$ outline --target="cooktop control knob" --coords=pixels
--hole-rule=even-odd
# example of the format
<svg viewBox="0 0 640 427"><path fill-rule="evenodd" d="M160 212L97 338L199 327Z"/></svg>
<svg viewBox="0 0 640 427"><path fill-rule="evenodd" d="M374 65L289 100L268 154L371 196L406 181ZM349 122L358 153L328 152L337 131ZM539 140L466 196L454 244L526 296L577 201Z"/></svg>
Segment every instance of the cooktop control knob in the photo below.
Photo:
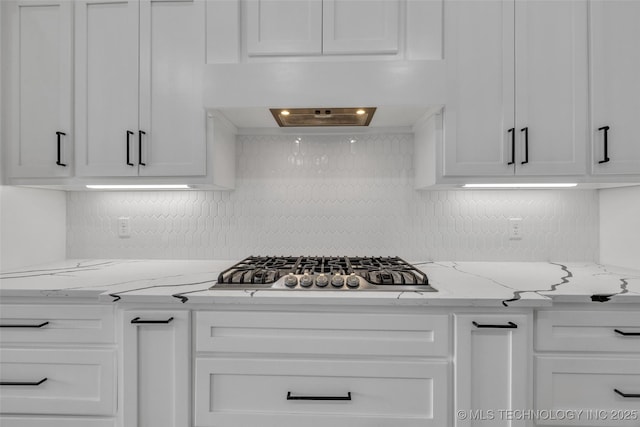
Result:
<svg viewBox="0 0 640 427"><path fill-rule="evenodd" d="M316 286L321 287L325 287L328 285L329 281L329 280L326 275L322 274L320 274L316 279Z"/></svg>
<svg viewBox="0 0 640 427"><path fill-rule="evenodd" d="M344 284L344 278L340 275L334 275L331 280L331 283L333 287L339 288L343 286Z"/></svg>
<svg viewBox="0 0 640 427"><path fill-rule="evenodd" d="M347 277L346 282L347 287L354 289L359 287L360 283L359 278L353 273Z"/></svg>
<svg viewBox="0 0 640 427"><path fill-rule="evenodd" d="M291 273L285 277L284 282L285 286L286 286L290 288L294 288L298 283L298 278Z"/></svg>
<svg viewBox="0 0 640 427"><path fill-rule="evenodd" d="M313 285L313 280L311 276L308 275L310 274L305 274L299 279L300 286L307 288Z"/></svg>

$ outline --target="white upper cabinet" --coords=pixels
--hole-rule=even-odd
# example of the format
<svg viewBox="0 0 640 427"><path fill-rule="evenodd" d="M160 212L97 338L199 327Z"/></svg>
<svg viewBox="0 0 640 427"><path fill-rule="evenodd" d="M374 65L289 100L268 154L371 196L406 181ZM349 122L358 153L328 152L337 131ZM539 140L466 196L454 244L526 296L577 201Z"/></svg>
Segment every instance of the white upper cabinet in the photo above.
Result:
<svg viewBox="0 0 640 427"><path fill-rule="evenodd" d="M10 177L46 178L71 176L73 166L72 89L72 11L73 3L66 0L48 0L36 2L18 1L9 4L12 47L12 57L10 61L12 80L6 91L11 94L12 104L6 114L12 118L5 121L9 130L10 146Z"/></svg>
<svg viewBox="0 0 640 427"><path fill-rule="evenodd" d="M88 0L76 3L76 104L76 142L77 174L81 176L137 176L137 163L136 146L138 135L138 30L139 11L138 3L125 0L105 2Z"/></svg>
<svg viewBox="0 0 640 427"><path fill-rule="evenodd" d="M367 1L357 0L323 0L323 54L395 54L399 48L399 0L371 0Z"/></svg>
<svg viewBox="0 0 640 427"><path fill-rule="evenodd" d="M248 56L287 55L307 56L311 55L360 54L396 54L399 49L399 0L247 0L245 4L246 12L246 46Z"/></svg>
<svg viewBox="0 0 640 427"><path fill-rule="evenodd" d="M583 175L586 171L586 148L588 119L587 2L579 0L549 1L515 1L516 46L516 109L516 173L524 175Z"/></svg>
<svg viewBox="0 0 640 427"><path fill-rule="evenodd" d="M322 0L252 0L247 2L246 7L247 26L246 30L247 40L247 51L250 56L269 55L322 55Z"/></svg>
<svg viewBox="0 0 640 427"><path fill-rule="evenodd" d="M444 112L445 130L443 175L448 176L509 175L514 174L514 166L509 164L511 134L508 129L514 128L514 38L513 26L514 1L455 1L448 3L445 23L446 35L445 55L448 69L447 102Z"/></svg>
<svg viewBox="0 0 640 427"><path fill-rule="evenodd" d="M445 117L443 176L583 175L586 167L587 103L587 5L585 1L458 1L449 3L446 18L446 56L449 71L448 96Z"/></svg>
<svg viewBox="0 0 640 427"><path fill-rule="evenodd" d="M80 0L76 6L76 83L77 175L82 176L198 176L206 174L205 112L202 106L202 67L205 61L204 4L203 0L183 1L166 1Z"/></svg>
<svg viewBox="0 0 640 427"><path fill-rule="evenodd" d="M638 121L640 117L640 50L637 45L640 40L640 1L592 0L590 4L590 25L592 108L591 132L593 164L592 173L597 175L614 174L640 174L640 133L638 129Z"/></svg>

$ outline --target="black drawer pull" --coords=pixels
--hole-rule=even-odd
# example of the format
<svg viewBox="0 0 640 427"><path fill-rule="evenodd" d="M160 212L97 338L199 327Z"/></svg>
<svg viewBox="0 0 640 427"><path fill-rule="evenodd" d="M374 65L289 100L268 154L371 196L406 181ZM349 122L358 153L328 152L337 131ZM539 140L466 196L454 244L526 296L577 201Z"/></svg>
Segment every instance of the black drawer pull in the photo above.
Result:
<svg viewBox="0 0 640 427"><path fill-rule="evenodd" d="M2 381L0 382L0 386L38 386L47 381L46 377L39 381L33 382L20 382L6 381Z"/></svg>
<svg viewBox="0 0 640 427"><path fill-rule="evenodd" d="M515 128L510 128L509 130L508 128L508 133L511 133L511 161L506 164L510 165L515 164Z"/></svg>
<svg viewBox="0 0 640 427"><path fill-rule="evenodd" d="M509 321L506 325L486 324L480 324L475 321L472 321L472 323L475 327L480 328L496 328L507 329L518 328L517 324L514 323Z"/></svg>
<svg viewBox="0 0 640 427"><path fill-rule="evenodd" d="M131 320L132 325L133 324L167 324L171 322L174 318L172 317L166 320L141 320L140 317L137 317Z"/></svg>
<svg viewBox="0 0 640 427"><path fill-rule="evenodd" d="M66 136L66 133L59 131L56 132L57 138L57 156L56 165L64 167L68 166L67 165L61 162L61 136Z"/></svg>
<svg viewBox="0 0 640 427"><path fill-rule="evenodd" d="M351 392L348 392L346 396L295 396L289 391L286 398L288 400L302 400L325 401L351 401Z"/></svg>
<svg viewBox="0 0 640 427"><path fill-rule="evenodd" d="M620 335L625 336L640 336L640 332L625 332L618 329L614 329L615 332Z"/></svg>
<svg viewBox="0 0 640 427"><path fill-rule="evenodd" d="M142 166L146 166L146 163L142 161L142 136L147 134L146 133L145 131L139 130L138 151L139 149L138 156L138 164Z"/></svg>
<svg viewBox="0 0 640 427"><path fill-rule="evenodd" d="M608 132L610 128L609 126L604 126L599 128L598 127L598 131L604 131L604 159L599 161L600 164L609 162L611 160L608 156Z"/></svg>
<svg viewBox="0 0 640 427"><path fill-rule="evenodd" d="M640 393L632 394L634 393L624 393L617 389L614 389L614 392L624 398L640 398Z"/></svg>
<svg viewBox="0 0 640 427"><path fill-rule="evenodd" d="M134 164L130 162L130 136L134 134L135 133L127 129L126 134L126 164L130 166L134 166Z"/></svg>
<svg viewBox="0 0 640 427"><path fill-rule="evenodd" d="M0 327L5 328L41 328L50 323L46 320L45 322L38 324L0 324Z"/></svg>
<svg viewBox="0 0 640 427"><path fill-rule="evenodd" d="M528 127L525 127L521 129L522 130L520 131L525 133L525 160L520 163L523 164L523 165L528 163L530 161L528 160L529 146Z"/></svg>

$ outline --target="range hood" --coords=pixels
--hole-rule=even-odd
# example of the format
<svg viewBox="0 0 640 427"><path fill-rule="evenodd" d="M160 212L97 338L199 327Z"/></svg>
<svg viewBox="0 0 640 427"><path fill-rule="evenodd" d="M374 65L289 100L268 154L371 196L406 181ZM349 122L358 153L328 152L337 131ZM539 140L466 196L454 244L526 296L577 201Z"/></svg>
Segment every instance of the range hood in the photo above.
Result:
<svg viewBox="0 0 640 427"><path fill-rule="evenodd" d="M280 127L324 127L347 126L369 126L376 109L375 107L359 108L325 108L288 108L284 109L276 108L272 108L269 110Z"/></svg>
<svg viewBox="0 0 640 427"><path fill-rule="evenodd" d="M205 109L219 112L239 129L266 128L281 129L276 117L282 110L307 110L307 119L315 119L295 128L313 129L317 127L342 129L351 127L368 131L384 128L411 127L416 121L440 109L445 104L446 84L446 69L444 61L368 61L289 62L284 61L224 64L209 64L205 66L203 102ZM354 107L356 111L368 106L376 110L369 115L367 125L363 126L352 116L353 122L345 123L337 113L343 109ZM290 114L289 120L293 122L301 117Z"/></svg>

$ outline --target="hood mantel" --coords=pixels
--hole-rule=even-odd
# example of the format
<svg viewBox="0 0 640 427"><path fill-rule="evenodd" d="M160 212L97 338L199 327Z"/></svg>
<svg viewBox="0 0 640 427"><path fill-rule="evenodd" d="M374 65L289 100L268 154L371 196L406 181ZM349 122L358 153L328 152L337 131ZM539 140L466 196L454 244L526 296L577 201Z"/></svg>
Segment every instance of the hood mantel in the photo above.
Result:
<svg viewBox="0 0 640 427"><path fill-rule="evenodd" d="M413 107L425 109L444 105L446 92L445 61L334 61L330 62L284 62L229 64L209 64L204 69L204 108L222 111L244 109L248 110L275 108L291 108L359 106L386 107Z"/></svg>

